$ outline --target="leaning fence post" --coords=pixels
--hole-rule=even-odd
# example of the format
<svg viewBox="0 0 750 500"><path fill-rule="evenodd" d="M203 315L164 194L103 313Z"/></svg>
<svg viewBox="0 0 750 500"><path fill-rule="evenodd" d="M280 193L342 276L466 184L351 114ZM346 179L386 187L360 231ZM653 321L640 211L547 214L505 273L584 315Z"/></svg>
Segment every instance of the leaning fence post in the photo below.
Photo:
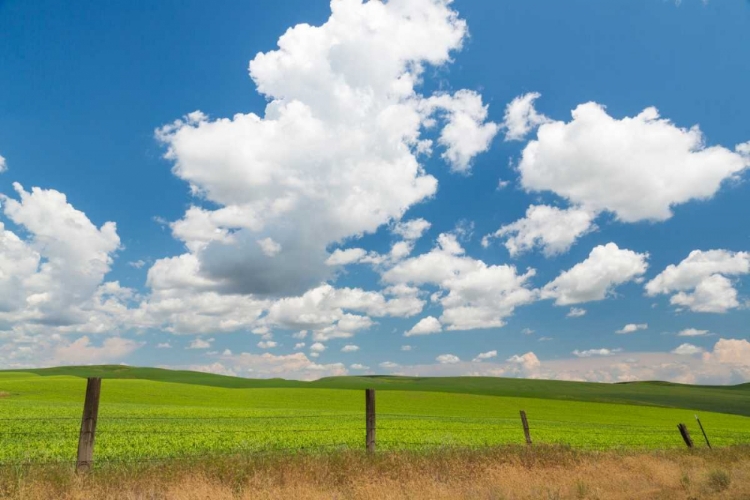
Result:
<svg viewBox="0 0 750 500"><path fill-rule="evenodd" d="M524 432L527 446L528 445L532 445L532 441L526 413L524 410L521 410L520 413L521 418Z"/></svg>
<svg viewBox="0 0 750 500"><path fill-rule="evenodd" d="M96 428L101 387L101 378L88 378L79 438L77 459L76 466L76 472L86 472L90 470L93 462L93 454Z"/></svg>
<svg viewBox="0 0 750 500"><path fill-rule="evenodd" d="M375 402L375 389L366 389L366 449L368 453L374 453L376 446L376 425Z"/></svg>
<svg viewBox="0 0 750 500"><path fill-rule="evenodd" d="M696 415L695 414L695 418L698 423L699 426L705 439L706 443L710 450L712 448L708 438L705 430L698 416Z"/></svg>
<svg viewBox="0 0 750 500"><path fill-rule="evenodd" d="M688 448L693 448L694 444L686 425L682 423L680 423L679 425L678 423L678 428L682 437L685 442L685 443Z"/></svg>

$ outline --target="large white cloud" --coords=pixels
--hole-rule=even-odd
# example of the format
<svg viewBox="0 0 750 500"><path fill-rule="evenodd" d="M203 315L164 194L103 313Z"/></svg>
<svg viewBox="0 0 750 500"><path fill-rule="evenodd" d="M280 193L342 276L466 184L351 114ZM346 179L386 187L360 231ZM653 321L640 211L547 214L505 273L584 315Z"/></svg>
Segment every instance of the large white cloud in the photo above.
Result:
<svg viewBox="0 0 750 500"><path fill-rule="evenodd" d="M594 247L587 259L560 274L556 279L544 286L541 292L541 299L555 299L555 305L567 305L602 300L612 293L615 287L624 283L640 278L645 272L648 266L647 262L648 254L642 254L626 249L620 249L614 242Z"/></svg>
<svg viewBox="0 0 750 500"><path fill-rule="evenodd" d="M572 246L576 239L595 228L594 221L596 214L577 208L560 209L552 206L544 205L532 205L527 209L526 216L513 223L503 226L494 233L483 238L482 242L483 246L488 246L490 238L506 238L505 245L512 257L530 250L537 246L542 248L545 255L550 256L565 252Z"/></svg>
<svg viewBox="0 0 750 500"><path fill-rule="evenodd" d="M669 301L674 305L684 307L696 312L723 313L740 305L737 292L728 276L736 276L750 273L750 252L733 252L725 250L711 250L707 251L695 250L677 265L671 265L646 284L646 291L649 296L674 293Z"/></svg>
<svg viewBox="0 0 750 500"><path fill-rule="evenodd" d="M166 157L174 163L173 173L190 184L192 192L220 207L216 209L190 208L183 219L172 224L173 234L183 241L199 263L192 271L200 276L182 282L208 280L213 291L276 296L298 295L329 277L332 270L327 264L327 246L361 235L400 218L409 207L434 195L438 181L420 165L420 155L430 154L434 145L454 171L467 172L475 155L487 149L498 127L487 120L487 110L479 94L468 90L424 96L416 91L428 67L447 64L466 36L466 26L445 0L401 0L384 3L355 0L332 0L330 17L321 27L302 24L289 29L279 38L277 50L257 54L248 67L258 91L270 100L262 116L251 113L213 120L198 111L158 130L157 137L168 147ZM421 136L426 127L438 136L436 145ZM259 241L274 241L272 256L259 245ZM173 259L156 264L164 267L180 265ZM403 257L407 248L397 248L396 255Z"/></svg>
<svg viewBox="0 0 750 500"><path fill-rule="evenodd" d="M523 274L519 274L515 267L507 265L488 265L483 262L464 255L464 251L454 235L445 232L438 237L438 246L427 253L404 260L383 273L383 280L388 283L438 286L442 292L434 298L443 306L443 313L438 320L449 330L467 330L481 328L499 327L505 325L504 318L511 315L516 307L533 302L537 294L526 286L529 279L534 275L534 271L530 270Z"/></svg>
<svg viewBox="0 0 750 500"><path fill-rule="evenodd" d="M650 106L636 116L618 119L608 115L604 106L590 101L573 109L571 122L552 121L539 125L536 139L529 142L523 151L518 167L521 177L521 184L527 191L551 191L588 210L595 212L605 210L613 212L620 221L631 222L642 220L664 220L672 217L672 207L691 200L711 198L725 181L736 178L750 165L750 158L744 145L738 145L734 151L721 146L707 146L698 125L688 129L678 127L668 120L660 118L657 109Z"/></svg>
<svg viewBox="0 0 750 500"><path fill-rule="evenodd" d="M16 182L14 186L19 199L0 194L4 215L15 224L24 229L23 239L0 223L0 330L76 332L88 332L111 331L117 327L118 317L125 308L124 303L133 296L133 291L120 287L118 283L104 283L105 275L109 272L114 254L121 246L114 222L108 222L97 228L85 214L68 203L66 196L58 191L34 188L28 193Z"/></svg>

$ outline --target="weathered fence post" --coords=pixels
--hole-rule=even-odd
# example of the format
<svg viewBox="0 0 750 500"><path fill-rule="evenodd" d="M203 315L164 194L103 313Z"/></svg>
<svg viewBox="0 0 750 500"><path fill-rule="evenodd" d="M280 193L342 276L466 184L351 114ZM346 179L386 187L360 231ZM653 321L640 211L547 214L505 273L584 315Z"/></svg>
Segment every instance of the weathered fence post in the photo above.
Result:
<svg viewBox="0 0 750 500"><path fill-rule="evenodd" d="M88 472L91 468L93 460L93 454L95 437L101 388L101 378L88 378L79 438L77 459L76 466L76 472Z"/></svg>
<svg viewBox="0 0 750 500"><path fill-rule="evenodd" d="M712 448L708 438L705 430L698 416L696 415L695 414L695 418L701 430L707 445L711 450Z"/></svg>
<svg viewBox="0 0 750 500"><path fill-rule="evenodd" d="M375 402L375 389L366 389L366 448L368 453L374 453L376 446L376 425Z"/></svg>
<svg viewBox="0 0 750 500"><path fill-rule="evenodd" d="M688 430L686 425L682 423L680 423L679 425L678 423L678 428L682 436L685 443L688 448L693 448L694 444Z"/></svg>
<svg viewBox="0 0 750 500"><path fill-rule="evenodd" d="M521 410L520 413L521 418L526 442L527 445L531 445L532 441L526 413L524 410Z"/></svg>

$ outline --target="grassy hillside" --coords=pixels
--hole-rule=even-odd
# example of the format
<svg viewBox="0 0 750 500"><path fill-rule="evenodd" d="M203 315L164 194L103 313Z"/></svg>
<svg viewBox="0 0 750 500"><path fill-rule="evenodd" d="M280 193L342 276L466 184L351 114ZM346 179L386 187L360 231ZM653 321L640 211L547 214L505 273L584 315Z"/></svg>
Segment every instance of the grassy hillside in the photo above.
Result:
<svg viewBox="0 0 750 500"><path fill-rule="evenodd" d="M142 368L117 365L62 367L30 370L26 372L44 376L65 375L79 377L99 376L103 378L136 379L169 382L227 388L306 388L359 389L372 388L386 390L457 393L495 396L520 397L672 407L750 416L750 384L731 386L696 386L658 382L641 382L613 384L484 377L407 377L383 376L351 377L330 377L311 382L304 382L280 379L250 379L187 371L177 371L154 368Z"/></svg>

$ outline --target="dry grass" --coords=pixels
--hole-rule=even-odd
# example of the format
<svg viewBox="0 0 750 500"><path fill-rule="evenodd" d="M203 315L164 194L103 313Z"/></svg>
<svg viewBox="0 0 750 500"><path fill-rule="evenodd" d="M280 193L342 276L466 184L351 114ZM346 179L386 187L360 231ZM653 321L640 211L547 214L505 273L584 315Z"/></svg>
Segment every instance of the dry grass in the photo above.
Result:
<svg viewBox="0 0 750 500"><path fill-rule="evenodd" d="M0 497L21 500L74 499L119 500L330 499L544 499L741 499L750 500L750 448L740 447L713 451L680 451L637 453L614 452L598 453L556 448L502 448L478 452L446 451L427 453L388 453L369 457L359 453L337 453L322 455L270 456L250 458L220 458L198 462L172 462L167 464L115 465L101 466L91 474L81 478L63 467L0 467Z"/></svg>

